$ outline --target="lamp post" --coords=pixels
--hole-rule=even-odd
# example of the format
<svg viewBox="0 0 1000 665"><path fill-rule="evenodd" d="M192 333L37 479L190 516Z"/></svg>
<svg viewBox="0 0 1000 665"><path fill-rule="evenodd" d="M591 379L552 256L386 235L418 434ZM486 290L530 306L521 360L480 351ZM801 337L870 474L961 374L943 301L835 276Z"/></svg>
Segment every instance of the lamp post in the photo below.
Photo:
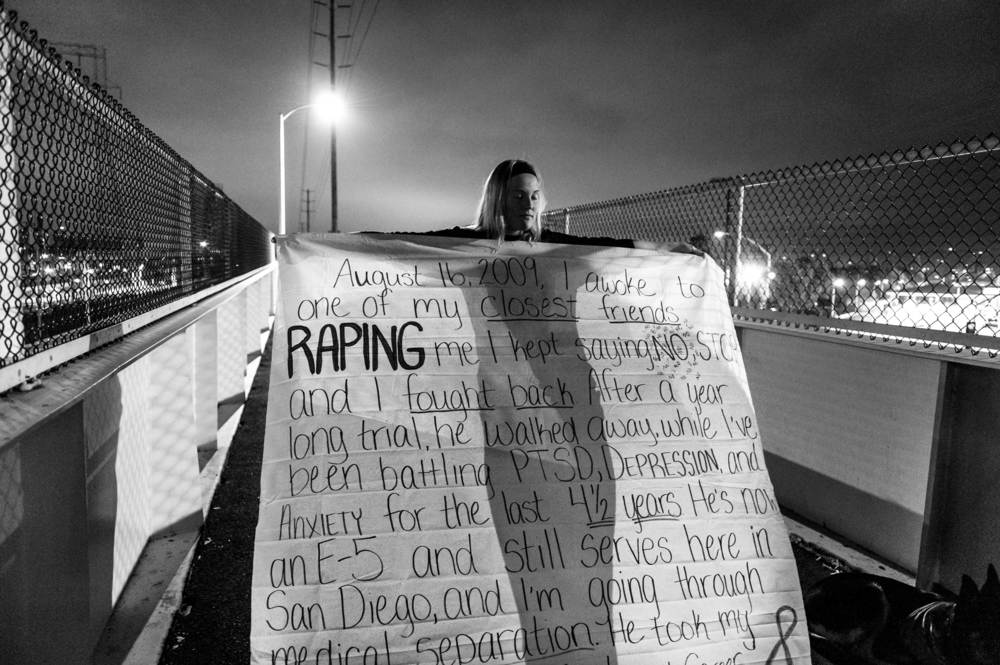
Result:
<svg viewBox="0 0 1000 665"><path fill-rule="evenodd" d="M738 297L738 283L742 270L742 242L748 242L764 255L766 263L764 275L765 280L770 280L772 271L772 253L763 247L760 243L753 239L742 234L741 226L736 237L733 277L734 275L734 283L737 287L734 291L734 305L737 304L735 298ZM732 233L720 230L715 230L712 235L717 239L721 239L727 236L733 237Z"/></svg>
<svg viewBox="0 0 1000 665"><path fill-rule="evenodd" d="M764 255L766 262L766 268L768 273L770 273L772 268L772 253L766 249L757 241L747 236L743 235L739 238L742 241L748 242ZM720 230L713 231L713 236L717 239L732 235L731 233ZM740 260L739 254L737 257L737 264ZM739 251L740 247L737 248Z"/></svg>
<svg viewBox="0 0 1000 665"><path fill-rule="evenodd" d="M832 280L831 297L831 312L830 314L831 318L836 317L836 293L838 288L842 288L846 283L844 279L837 277Z"/></svg>
<svg viewBox="0 0 1000 665"><path fill-rule="evenodd" d="M743 235L742 240L750 243L765 255L767 273L770 274L772 267L772 254L759 243L751 238Z"/></svg>
<svg viewBox="0 0 1000 665"><path fill-rule="evenodd" d="M286 113L279 115L279 174L280 178L279 191L280 208L279 209L279 227L278 231L279 235L286 235L286 204L285 181L285 120L292 115L301 110L315 105L313 104L306 104L293 109Z"/></svg>
<svg viewBox="0 0 1000 665"><path fill-rule="evenodd" d="M316 101L299 106L285 113L279 115L279 198L280 202L279 219L279 235L286 235L286 197L285 186L286 178L285 155L285 120L302 109L317 108L323 110L323 116L331 122L335 122L338 116L343 113L343 105L339 98L331 91L322 96Z"/></svg>

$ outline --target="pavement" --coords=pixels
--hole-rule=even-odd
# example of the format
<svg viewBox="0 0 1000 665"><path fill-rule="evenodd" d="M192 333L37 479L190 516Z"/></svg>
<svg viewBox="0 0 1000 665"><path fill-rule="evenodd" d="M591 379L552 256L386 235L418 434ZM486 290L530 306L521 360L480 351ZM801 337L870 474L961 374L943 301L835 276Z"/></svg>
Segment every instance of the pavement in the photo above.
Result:
<svg viewBox="0 0 1000 665"><path fill-rule="evenodd" d="M271 359L271 343L269 339L258 367L207 513L199 541L194 547L181 596L173 601L175 608L172 622L162 641L158 660L150 652L145 663L157 662L161 665L247 664L250 657L250 598L255 532L258 514L261 466ZM183 576L185 571L179 569L178 576Z"/></svg>
<svg viewBox="0 0 1000 665"><path fill-rule="evenodd" d="M167 587L157 607L129 651L124 665L203 665L247 664L250 654L250 595L255 532L258 509L261 466L271 354L269 341L252 384L244 410L229 450L219 452L225 457L199 538ZM914 580L790 515L785 515L802 588L807 589L818 580L834 572L855 569L896 577L912 584ZM830 661L814 653L813 662L817 665L849 665L846 661Z"/></svg>

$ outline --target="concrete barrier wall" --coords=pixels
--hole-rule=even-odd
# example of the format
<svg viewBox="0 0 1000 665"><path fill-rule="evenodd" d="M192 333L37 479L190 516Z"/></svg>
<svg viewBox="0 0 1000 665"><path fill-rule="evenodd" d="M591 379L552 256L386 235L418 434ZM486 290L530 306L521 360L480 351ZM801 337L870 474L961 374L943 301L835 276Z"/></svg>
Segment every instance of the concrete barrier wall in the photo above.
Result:
<svg viewBox="0 0 1000 665"><path fill-rule="evenodd" d="M266 269L193 306L44 376L42 388L28 393L10 392L0 400L5 423L0 426L0 652L5 663L90 663L108 620L143 552L160 539L192 538L202 523L205 499L199 473L216 450L228 446L244 398L270 322L271 274Z"/></svg>
<svg viewBox="0 0 1000 665"><path fill-rule="evenodd" d="M986 358L969 361L939 351L810 332L772 325L738 323L742 349L764 443L765 457L781 505L915 574L923 587L938 583L957 592L961 573L966 572L981 582L1000 542L1000 494L995 479L1000 471L1000 409L1000 363Z"/></svg>
<svg viewBox="0 0 1000 665"><path fill-rule="evenodd" d="M262 345L261 331L267 329L272 289L271 275L265 272L54 372L39 390L0 397L0 619L0 650L5 662L87 663L140 557L155 541L197 532L205 502L198 474L212 454L228 445ZM1000 433L1000 367L988 358L975 363L936 353L805 332L771 325L737 323L771 478L784 506L916 574L921 585L941 584L955 591L962 572L981 580L1000 540L1000 457L997 453Z"/></svg>
<svg viewBox="0 0 1000 665"><path fill-rule="evenodd" d="M932 485L925 522L924 554L919 575L924 579L940 583L955 591L959 590L962 574L969 574L977 583L982 584L988 563L1000 564L1000 418L1000 372L991 367L952 363L947 369L946 385L941 412L940 435L934 462Z"/></svg>

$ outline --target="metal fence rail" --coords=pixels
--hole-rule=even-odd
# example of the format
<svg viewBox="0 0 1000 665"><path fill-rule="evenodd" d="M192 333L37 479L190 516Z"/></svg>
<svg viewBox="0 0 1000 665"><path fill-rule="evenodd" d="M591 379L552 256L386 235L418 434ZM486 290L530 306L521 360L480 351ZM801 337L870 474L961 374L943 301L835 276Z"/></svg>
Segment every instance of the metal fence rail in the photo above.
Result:
<svg viewBox="0 0 1000 665"><path fill-rule="evenodd" d="M995 356L1000 347L1000 138L990 134L987 138L727 178L690 186L550 211L545 215L545 226L583 236L609 235L694 244L711 254L726 272L730 298L738 317L781 319L770 312L792 315L797 325L897 336L902 327L910 337L977 353L986 348Z"/></svg>
<svg viewBox="0 0 1000 665"><path fill-rule="evenodd" d="M65 342L142 314L200 289L223 282L269 263L271 253L268 232L114 99L46 45L29 26L0 4L0 368Z"/></svg>

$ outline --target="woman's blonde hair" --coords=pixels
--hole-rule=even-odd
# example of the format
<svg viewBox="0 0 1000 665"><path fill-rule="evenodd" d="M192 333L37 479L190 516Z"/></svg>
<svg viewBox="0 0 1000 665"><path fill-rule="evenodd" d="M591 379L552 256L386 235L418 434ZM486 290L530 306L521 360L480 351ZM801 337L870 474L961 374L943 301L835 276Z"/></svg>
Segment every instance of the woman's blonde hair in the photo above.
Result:
<svg viewBox="0 0 1000 665"><path fill-rule="evenodd" d="M530 174L538 178L540 190L542 188L542 179L537 169L529 163L523 160L512 159L500 162L489 175L484 184L482 196L479 203L476 218L473 227L484 232L487 236L503 241L507 231L503 213L503 208L509 179L522 174ZM532 240L540 231L540 216L546 204L543 192L534 227L526 232Z"/></svg>

